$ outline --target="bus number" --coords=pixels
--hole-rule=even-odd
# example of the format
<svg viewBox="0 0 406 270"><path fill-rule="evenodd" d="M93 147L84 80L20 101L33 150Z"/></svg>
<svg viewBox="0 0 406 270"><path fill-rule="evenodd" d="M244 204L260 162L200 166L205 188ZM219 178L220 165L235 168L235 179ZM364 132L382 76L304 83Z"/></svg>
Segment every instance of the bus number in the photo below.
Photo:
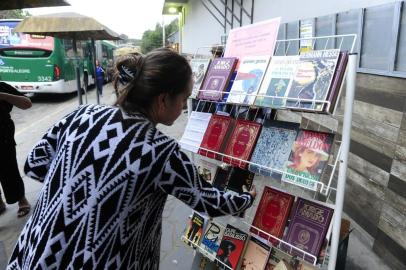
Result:
<svg viewBox="0 0 406 270"><path fill-rule="evenodd" d="M52 81L52 80L51 76L38 76L38 81L41 82L47 82Z"/></svg>

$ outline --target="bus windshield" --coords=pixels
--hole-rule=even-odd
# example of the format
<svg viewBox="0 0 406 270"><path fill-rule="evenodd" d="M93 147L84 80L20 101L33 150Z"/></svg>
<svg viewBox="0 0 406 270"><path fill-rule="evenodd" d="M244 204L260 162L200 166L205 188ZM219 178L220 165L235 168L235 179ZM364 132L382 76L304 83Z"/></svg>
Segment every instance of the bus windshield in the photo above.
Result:
<svg viewBox="0 0 406 270"><path fill-rule="evenodd" d="M19 33L14 33L13 30L17 25L20 21L0 21L0 50L20 50L29 49L49 51L53 51L54 47L54 41L53 37L44 36L38 35L34 35Z"/></svg>

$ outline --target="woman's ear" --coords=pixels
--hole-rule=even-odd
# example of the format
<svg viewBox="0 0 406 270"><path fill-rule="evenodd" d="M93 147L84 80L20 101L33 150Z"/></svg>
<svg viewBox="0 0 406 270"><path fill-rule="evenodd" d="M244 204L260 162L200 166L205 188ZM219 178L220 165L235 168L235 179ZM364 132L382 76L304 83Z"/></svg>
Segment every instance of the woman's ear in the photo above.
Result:
<svg viewBox="0 0 406 270"><path fill-rule="evenodd" d="M165 93L160 93L162 94L158 95L157 100L159 112L161 112L165 111L166 107L168 106L167 101L167 94Z"/></svg>

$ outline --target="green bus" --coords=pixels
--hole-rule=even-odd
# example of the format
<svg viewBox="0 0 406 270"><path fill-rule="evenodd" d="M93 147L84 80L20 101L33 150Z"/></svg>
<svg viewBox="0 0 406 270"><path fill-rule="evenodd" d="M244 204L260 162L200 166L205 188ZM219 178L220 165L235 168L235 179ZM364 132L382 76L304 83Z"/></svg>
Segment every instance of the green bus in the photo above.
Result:
<svg viewBox="0 0 406 270"><path fill-rule="evenodd" d="M73 52L73 45L72 40L59 39L47 36L34 35L18 33L14 33L13 30L21 20L13 19L0 20L0 80L10 84L22 92L29 93L68 93L77 91L75 65L79 64L81 87L87 89L89 84L94 84L91 43L88 41L77 41L77 58ZM112 60L114 46L106 47L107 54L102 51L99 60L106 69L110 53ZM96 47L103 43L98 41Z"/></svg>

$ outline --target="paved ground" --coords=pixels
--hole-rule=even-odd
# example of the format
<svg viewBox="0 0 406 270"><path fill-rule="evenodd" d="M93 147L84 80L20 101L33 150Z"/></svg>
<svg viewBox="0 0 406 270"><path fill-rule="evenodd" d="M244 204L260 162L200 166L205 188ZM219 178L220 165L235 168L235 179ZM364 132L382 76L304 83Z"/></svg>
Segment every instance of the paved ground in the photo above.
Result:
<svg viewBox="0 0 406 270"><path fill-rule="evenodd" d="M21 171L27 154L31 148L41 137L50 125L77 106L78 102L73 97L63 97L34 97L34 107L28 111L14 109L13 114L16 125L17 154ZM163 236L161 246L161 269L167 270L176 269L198 269L196 265L198 261L195 256L195 251L187 247L180 239L191 210L173 197L169 197L164 212ZM372 253L368 243L372 243L362 232L361 228L355 227L355 232L351 233L346 269L352 269L385 270L390 268L386 267L376 254ZM9 205L6 213L0 217L0 270L4 269L19 233L27 218L16 219L17 205ZM160 126L159 128L172 137L179 139L183 131L186 121L187 114L183 114L173 126L169 127ZM24 176L27 198L34 206L38 193L41 188L40 184ZM113 104L114 96L111 85L106 85L102 104ZM262 178L255 178L256 184L260 192L266 180ZM90 91L88 98L88 103L95 103L95 91ZM253 217L254 208L246 214ZM230 222L229 218L224 222Z"/></svg>

